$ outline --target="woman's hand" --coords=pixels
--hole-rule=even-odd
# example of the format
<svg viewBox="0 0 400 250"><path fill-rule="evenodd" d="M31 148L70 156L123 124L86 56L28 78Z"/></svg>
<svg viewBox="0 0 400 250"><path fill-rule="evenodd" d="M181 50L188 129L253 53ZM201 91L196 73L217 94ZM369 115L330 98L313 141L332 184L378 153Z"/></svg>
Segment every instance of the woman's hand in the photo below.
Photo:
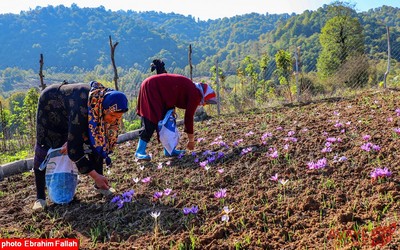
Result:
<svg viewBox="0 0 400 250"><path fill-rule="evenodd" d="M93 171L89 172L89 176L91 176L95 182L96 187L102 189L108 190L110 188L108 182L107 178L102 175L98 174L95 170L91 170Z"/></svg>

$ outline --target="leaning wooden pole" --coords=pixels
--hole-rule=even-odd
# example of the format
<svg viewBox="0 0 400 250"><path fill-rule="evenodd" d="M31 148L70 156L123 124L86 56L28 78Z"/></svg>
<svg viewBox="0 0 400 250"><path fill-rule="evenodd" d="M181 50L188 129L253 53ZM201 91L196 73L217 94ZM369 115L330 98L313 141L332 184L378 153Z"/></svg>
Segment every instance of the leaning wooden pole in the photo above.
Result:
<svg viewBox="0 0 400 250"><path fill-rule="evenodd" d="M189 62L190 78L192 80L193 80L192 71L193 73L192 58L192 47L190 43L189 47L188 58Z"/></svg>
<svg viewBox="0 0 400 250"><path fill-rule="evenodd" d="M111 59L114 72L114 78L115 90L118 90L118 79L119 79L117 70L114 57L115 53L115 49L119 43L120 42L116 42L115 44L112 43L112 39L110 35L109 38L109 39L111 54Z"/></svg>
<svg viewBox="0 0 400 250"><path fill-rule="evenodd" d="M46 84L44 84L43 66L44 64L43 54L40 54L40 62L39 60L40 66L39 74L40 80L41 88L43 91L46 87Z"/></svg>

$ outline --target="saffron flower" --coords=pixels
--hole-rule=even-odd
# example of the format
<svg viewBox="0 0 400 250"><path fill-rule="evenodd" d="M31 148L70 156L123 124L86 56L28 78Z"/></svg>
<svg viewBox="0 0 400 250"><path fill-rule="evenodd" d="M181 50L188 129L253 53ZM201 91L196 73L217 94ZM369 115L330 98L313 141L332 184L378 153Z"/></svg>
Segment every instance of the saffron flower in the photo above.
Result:
<svg viewBox="0 0 400 250"><path fill-rule="evenodd" d="M153 217L156 221L157 219L160 215L160 211L156 211L158 212L152 212L150 213L151 217Z"/></svg>
<svg viewBox="0 0 400 250"><path fill-rule="evenodd" d="M277 150L275 149L277 148L269 148L269 152L271 153L267 153L267 156L273 159L279 158L278 157L279 155Z"/></svg>
<svg viewBox="0 0 400 250"><path fill-rule="evenodd" d="M208 164L208 160L200 162L200 167L205 168Z"/></svg>
<svg viewBox="0 0 400 250"><path fill-rule="evenodd" d="M229 209L229 207L228 206L224 206L223 208L223 212L226 214L228 214L234 209Z"/></svg>
<svg viewBox="0 0 400 250"><path fill-rule="evenodd" d="M400 128L394 128L393 131L398 135L400 135Z"/></svg>
<svg viewBox="0 0 400 250"><path fill-rule="evenodd" d="M191 206L193 207L188 208L190 207L184 207L183 210L184 215L193 214L197 214L199 210L198 206Z"/></svg>
<svg viewBox="0 0 400 250"><path fill-rule="evenodd" d="M163 164L164 163L160 162L157 167L157 169L162 169L163 165Z"/></svg>
<svg viewBox="0 0 400 250"><path fill-rule="evenodd" d="M344 125L338 121L337 120L334 126L334 127L339 128L343 127Z"/></svg>
<svg viewBox="0 0 400 250"><path fill-rule="evenodd" d="M243 139L240 139L236 140L233 144L234 147L238 146L242 141L243 143Z"/></svg>
<svg viewBox="0 0 400 250"><path fill-rule="evenodd" d="M371 139L371 136L367 134L363 136L363 140L367 141Z"/></svg>
<svg viewBox="0 0 400 250"><path fill-rule="evenodd" d="M252 151L252 147L250 147L242 149L241 154L239 155L244 155Z"/></svg>
<svg viewBox="0 0 400 250"><path fill-rule="evenodd" d="M148 177L144 178L141 180L143 183L147 183L150 182L151 178L152 177Z"/></svg>
<svg viewBox="0 0 400 250"><path fill-rule="evenodd" d="M295 133L294 131L289 131L288 133L288 137L292 137Z"/></svg>
<svg viewBox="0 0 400 250"><path fill-rule="evenodd" d="M287 184L288 180L281 179L280 181L279 179L279 183L283 185L284 186Z"/></svg>
<svg viewBox="0 0 400 250"><path fill-rule="evenodd" d="M277 173L269 178L271 179L269 180L274 181L278 181L278 175Z"/></svg>
<svg viewBox="0 0 400 250"><path fill-rule="evenodd" d="M198 138L197 141L199 143L205 140L204 138Z"/></svg>
<svg viewBox="0 0 400 250"><path fill-rule="evenodd" d="M162 197L163 196L163 192L155 192L153 196L153 198L158 199Z"/></svg>
<svg viewBox="0 0 400 250"><path fill-rule="evenodd" d="M133 180L133 182L138 183L139 182L139 178L135 177L131 180Z"/></svg>
<svg viewBox="0 0 400 250"><path fill-rule="evenodd" d="M361 144L361 149L365 151L370 152L371 150L371 149L375 151L380 151L381 147L378 145L370 143L372 142L368 142L366 143L362 145Z"/></svg>
<svg viewBox="0 0 400 250"><path fill-rule="evenodd" d="M131 202L132 200L132 198L134 194L134 190L130 190L122 194L123 201L126 202Z"/></svg>
<svg viewBox="0 0 400 250"><path fill-rule="evenodd" d="M395 111L398 117L399 115L400 117L400 108L397 108Z"/></svg>
<svg viewBox="0 0 400 250"><path fill-rule="evenodd" d="M392 173L389 169L385 167L386 168L375 168L370 174L371 178L375 179L378 178L390 177L392 174Z"/></svg>
<svg viewBox="0 0 400 250"><path fill-rule="evenodd" d="M253 131L250 131L244 135L247 137L252 135L255 133Z"/></svg>
<svg viewBox="0 0 400 250"><path fill-rule="evenodd" d="M220 199L226 197L226 189L219 189L219 191L215 192L214 195L215 198Z"/></svg>
<svg viewBox="0 0 400 250"><path fill-rule="evenodd" d="M168 188L164 190L164 195L168 196L169 195L171 194L172 190L173 189Z"/></svg>
<svg viewBox="0 0 400 250"><path fill-rule="evenodd" d="M229 215L228 214L224 214L221 219L221 221L225 222L229 222Z"/></svg>
<svg viewBox="0 0 400 250"><path fill-rule="evenodd" d="M224 173L224 169L222 168L221 168L216 171L220 174Z"/></svg>
<svg viewBox="0 0 400 250"><path fill-rule="evenodd" d="M308 168L311 169L320 169L326 167L327 163L327 159L325 158L321 158L323 159L318 160L316 163L312 161L307 163Z"/></svg>

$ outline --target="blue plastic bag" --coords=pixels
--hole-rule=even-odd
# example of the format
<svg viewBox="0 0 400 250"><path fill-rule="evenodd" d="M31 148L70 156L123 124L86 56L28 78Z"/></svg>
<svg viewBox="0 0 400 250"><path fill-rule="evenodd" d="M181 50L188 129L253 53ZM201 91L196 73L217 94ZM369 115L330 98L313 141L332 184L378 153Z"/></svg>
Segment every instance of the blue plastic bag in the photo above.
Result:
<svg viewBox="0 0 400 250"><path fill-rule="evenodd" d="M54 203L59 204L66 204L72 201L75 194L78 182L78 170L74 162L71 161L67 154L63 154L60 152L61 148L57 148L55 149L49 149L49 150L45 159L39 168L41 170L46 169L46 176L45 174L46 186L48 191L49 197Z"/></svg>
<svg viewBox="0 0 400 250"><path fill-rule="evenodd" d="M176 125L176 117L174 111L174 109L170 109L166 114L163 120L159 121L158 126L159 139L164 147L168 152L170 154L172 154L172 152L178 144L180 138L180 134L178 129Z"/></svg>

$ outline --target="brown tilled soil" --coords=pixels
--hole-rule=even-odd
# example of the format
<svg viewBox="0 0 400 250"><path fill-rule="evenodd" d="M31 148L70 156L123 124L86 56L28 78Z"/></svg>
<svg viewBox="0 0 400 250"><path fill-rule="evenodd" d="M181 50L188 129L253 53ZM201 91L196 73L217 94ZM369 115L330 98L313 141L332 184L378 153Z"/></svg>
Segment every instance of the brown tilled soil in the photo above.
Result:
<svg viewBox="0 0 400 250"><path fill-rule="evenodd" d="M264 110L254 110L238 114L222 115L195 124L195 137L205 139L197 143L195 153L189 152L181 159L164 158L161 145L154 140L149 143L148 152L152 153L153 159L150 163L142 164L135 162L133 154L137 144L137 140L119 144L114 156L114 165L107 177L120 195L134 189L133 202L125 202L120 210L117 205L93 192L91 179L82 175L75 200L71 204L62 206L51 203L45 211L32 213L31 208L35 199L34 178L31 172L9 177L0 183L0 238L80 238L80 249L400 249L399 225L400 197L399 163L400 137L394 129L400 128L400 115L395 110L400 107L400 92L375 90L347 99L329 99L307 104ZM393 174L386 178L371 178L370 174L374 169L387 167ZM320 169L308 169L308 164L326 158L326 166ZM183 208L198 206L198 213L184 215ZM171 193L158 199L153 198L154 194L172 188ZM214 195L221 189L226 189L226 197L218 199ZM361 148L367 143L378 146L368 152ZM207 167L200 167L200 163L213 156ZM278 157L273 159L273 148L277 149ZM187 141L184 134L180 147L184 146ZM156 221L150 214L160 212ZM229 215L229 221L222 221L223 215ZM145 177L151 177L148 183L141 182ZM231 210L228 214L224 213L224 206ZM278 181L270 180L277 173ZM330 152L321 152L326 146Z"/></svg>

